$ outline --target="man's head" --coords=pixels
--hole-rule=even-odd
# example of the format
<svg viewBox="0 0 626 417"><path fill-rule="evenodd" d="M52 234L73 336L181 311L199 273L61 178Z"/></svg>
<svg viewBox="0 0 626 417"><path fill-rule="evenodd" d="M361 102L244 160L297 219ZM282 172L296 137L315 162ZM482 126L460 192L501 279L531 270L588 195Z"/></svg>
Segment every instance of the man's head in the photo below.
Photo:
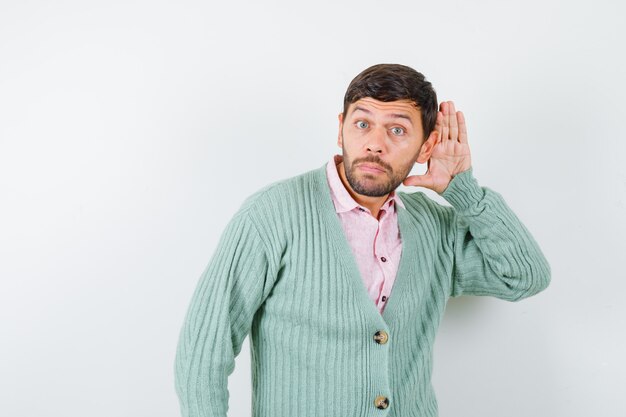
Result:
<svg viewBox="0 0 626 417"><path fill-rule="evenodd" d="M379 64L368 68L355 77L350 84L345 94L343 112L339 114L339 130L338 145L343 149L343 164L346 178L351 188L358 194L374 197L384 196L397 188L408 175L416 162L424 163L429 159L434 145L434 138L431 134L435 127L438 108L436 94L430 82L426 81L422 74L407 66L396 64Z"/></svg>

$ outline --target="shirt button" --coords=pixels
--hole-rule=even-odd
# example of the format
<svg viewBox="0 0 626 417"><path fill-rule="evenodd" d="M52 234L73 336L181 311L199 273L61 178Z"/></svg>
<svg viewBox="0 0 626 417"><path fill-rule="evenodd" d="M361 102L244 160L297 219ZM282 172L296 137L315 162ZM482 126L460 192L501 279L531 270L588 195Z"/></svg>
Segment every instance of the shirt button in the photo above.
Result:
<svg viewBox="0 0 626 417"><path fill-rule="evenodd" d="M389 401L387 397L383 396L378 396L374 401L375 406L379 409L386 409L389 405Z"/></svg>
<svg viewBox="0 0 626 417"><path fill-rule="evenodd" d="M381 261L384 262L388 261L387 260L386 257L381 257Z"/></svg>
<svg viewBox="0 0 626 417"><path fill-rule="evenodd" d="M358 209L362 212L363 212L365 211L366 210L360 207Z"/></svg>
<svg viewBox="0 0 626 417"><path fill-rule="evenodd" d="M382 296L382 300L384 303L387 299L387 296Z"/></svg>
<svg viewBox="0 0 626 417"><path fill-rule="evenodd" d="M388 335L385 331L381 330L379 331L377 331L374 336L374 340L379 344L383 344L387 343L388 339Z"/></svg>

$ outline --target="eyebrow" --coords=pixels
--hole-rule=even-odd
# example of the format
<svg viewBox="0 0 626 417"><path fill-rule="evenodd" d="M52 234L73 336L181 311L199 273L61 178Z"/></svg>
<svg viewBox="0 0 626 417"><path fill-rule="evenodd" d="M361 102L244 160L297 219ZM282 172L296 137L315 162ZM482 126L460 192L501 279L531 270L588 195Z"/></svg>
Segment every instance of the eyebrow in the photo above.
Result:
<svg viewBox="0 0 626 417"><path fill-rule="evenodd" d="M394 113L389 115L390 118L402 118L408 120L408 121L412 126L412 122L411 119L408 115L400 113ZM357 106L353 109L352 113L357 112L355 111L359 110L368 114L372 114L372 112L367 109Z"/></svg>

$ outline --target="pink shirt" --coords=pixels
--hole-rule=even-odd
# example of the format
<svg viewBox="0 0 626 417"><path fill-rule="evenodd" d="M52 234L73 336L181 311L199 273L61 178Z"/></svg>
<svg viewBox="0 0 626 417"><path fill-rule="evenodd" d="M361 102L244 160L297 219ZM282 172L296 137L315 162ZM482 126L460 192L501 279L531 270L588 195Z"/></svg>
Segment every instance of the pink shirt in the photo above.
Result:
<svg viewBox="0 0 626 417"><path fill-rule="evenodd" d="M398 225L395 205L405 206L393 190L385 202L381 207L378 221L374 218L369 210L355 201L344 186L339 175L337 166L344 158L340 155L334 155L327 165L327 176L334 205L348 242L352 250L367 292L382 314L392 288L396 275L401 255L402 245Z"/></svg>

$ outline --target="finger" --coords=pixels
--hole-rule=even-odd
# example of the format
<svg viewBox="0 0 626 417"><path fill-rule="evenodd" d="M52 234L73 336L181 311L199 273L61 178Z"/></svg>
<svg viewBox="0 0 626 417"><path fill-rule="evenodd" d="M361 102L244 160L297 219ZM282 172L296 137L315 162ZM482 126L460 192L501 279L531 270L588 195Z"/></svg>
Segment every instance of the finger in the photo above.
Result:
<svg viewBox="0 0 626 417"><path fill-rule="evenodd" d="M449 118L449 114L448 107L446 101L441 104L443 110L442 111L443 115L442 124L442 134L441 139L444 140L448 139Z"/></svg>
<svg viewBox="0 0 626 417"><path fill-rule="evenodd" d="M462 143L467 143L467 133L465 120L464 115L460 110L457 114L458 123L459 127L459 141Z"/></svg>
<svg viewBox="0 0 626 417"><path fill-rule="evenodd" d="M454 103L451 101L448 102L449 108L449 113L450 117L449 121L450 133L450 139L455 141L458 140L458 136L459 132L457 121L457 113L455 109Z"/></svg>
<svg viewBox="0 0 626 417"><path fill-rule="evenodd" d="M437 142L441 141L442 136L443 120L443 116L442 112L438 112L437 114L435 130L438 132L439 136L438 135L438 140Z"/></svg>

